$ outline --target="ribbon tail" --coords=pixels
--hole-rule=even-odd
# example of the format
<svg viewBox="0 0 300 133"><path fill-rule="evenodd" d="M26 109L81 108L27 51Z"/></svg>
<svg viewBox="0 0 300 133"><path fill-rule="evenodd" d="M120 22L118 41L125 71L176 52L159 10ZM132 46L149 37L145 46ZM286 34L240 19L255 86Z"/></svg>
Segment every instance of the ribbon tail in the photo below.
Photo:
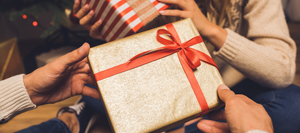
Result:
<svg viewBox="0 0 300 133"><path fill-rule="evenodd" d="M159 59L165 57L174 53L178 51L172 50L167 49L165 50L161 50L154 53L151 53L151 56L144 56L134 59L136 60L129 61L120 65L113 67L97 73L94 75L96 80L97 81L101 80L126 71L146 64Z"/></svg>
<svg viewBox="0 0 300 133"><path fill-rule="evenodd" d="M209 107L203 93L199 84L193 72L193 71L186 62L185 62L183 57L179 56L178 56L185 73L189 81L194 92L199 104L202 111L201 116L202 116L208 113L209 109Z"/></svg>
<svg viewBox="0 0 300 133"><path fill-rule="evenodd" d="M200 60L206 63L216 67L218 70L218 67L212 58L206 54L202 52L192 48L189 48L193 50L193 51Z"/></svg>

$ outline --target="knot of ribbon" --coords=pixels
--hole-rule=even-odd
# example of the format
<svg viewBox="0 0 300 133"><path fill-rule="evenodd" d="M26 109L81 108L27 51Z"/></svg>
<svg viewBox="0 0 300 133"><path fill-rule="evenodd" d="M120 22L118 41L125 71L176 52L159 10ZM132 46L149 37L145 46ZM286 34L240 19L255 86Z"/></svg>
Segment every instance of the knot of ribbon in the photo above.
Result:
<svg viewBox="0 0 300 133"><path fill-rule="evenodd" d="M183 43L182 44L176 30L172 23L165 25L168 30L162 29L157 30L157 41L165 46L156 49L143 52L135 56L125 63L105 70L97 73L94 75L97 82L98 81L103 79L114 75L140 66L159 59L170 55L177 52L178 57L185 73L189 81L197 99L199 104L202 111L201 116L207 113L209 109L208 105L202 91L196 78L193 72L196 68L200 66L202 61L216 67L217 69L217 66L211 57L204 53L196 49L190 48L190 46L203 42L202 38L199 36L197 36ZM173 40L166 39L160 36L164 34L168 35Z"/></svg>

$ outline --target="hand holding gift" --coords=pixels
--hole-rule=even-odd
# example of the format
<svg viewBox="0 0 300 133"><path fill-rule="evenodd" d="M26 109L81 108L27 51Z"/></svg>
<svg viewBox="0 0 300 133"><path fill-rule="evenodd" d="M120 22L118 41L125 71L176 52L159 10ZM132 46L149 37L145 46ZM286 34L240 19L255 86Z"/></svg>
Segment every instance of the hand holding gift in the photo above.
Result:
<svg viewBox="0 0 300 133"><path fill-rule="evenodd" d="M131 35L136 32L142 27L151 21L160 14L158 11L166 9L168 5L160 3L155 0L95 0L75 0L75 3L73 7L73 14L71 17L78 19L79 23L85 28L90 31L90 35L94 38L99 39L103 39L107 41L111 41L125 37Z"/></svg>
<svg viewBox="0 0 300 133"><path fill-rule="evenodd" d="M97 90L90 88L84 84L90 84L94 85L95 81L90 74L90 68L88 64L87 56L90 48L89 44L85 43L80 48L73 51L57 59L27 75L24 76L24 84L31 99L34 104L39 105L54 103L68 98L72 96L81 94L89 96L100 100L100 96Z"/></svg>
<svg viewBox="0 0 300 133"><path fill-rule="evenodd" d="M227 31L224 29L209 21L201 11L198 6L195 2L194 0L159 0L159 2L161 2L169 4L173 4L178 6L183 10L170 10L160 11L161 16L162 15L171 16L175 16L185 18L191 18L195 25L201 35L202 36L207 39L215 46L216 50L219 50L223 45L225 41L227 35Z"/></svg>
<svg viewBox="0 0 300 133"><path fill-rule="evenodd" d="M95 13L93 9L92 11L90 7L88 4L81 7L80 2L80 0L75 0L75 2L73 8L73 13L77 15L73 16L78 18L76 19L79 19L79 23L81 26L89 31L89 35L93 38L103 40L103 38L100 33L100 27L102 23L102 21L101 19L99 20L95 23L91 23L92 19L93 18Z"/></svg>
<svg viewBox="0 0 300 133"><path fill-rule="evenodd" d="M273 128L271 119L266 111L263 106L253 101L247 97L243 95L235 95L233 91L229 90L227 86L221 84L218 88L218 93L220 98L225 104L225 111L221 110L217 112L212 112L208 117L213 120L207 120L203 119L197 124L198 128L204 132L211 132L226 133L230 132L237 133L245 133L252 130L258 130L262 131L266 131L269 133L273 133ZM214 120L226 120L227 123L212 121Z"/></svg>

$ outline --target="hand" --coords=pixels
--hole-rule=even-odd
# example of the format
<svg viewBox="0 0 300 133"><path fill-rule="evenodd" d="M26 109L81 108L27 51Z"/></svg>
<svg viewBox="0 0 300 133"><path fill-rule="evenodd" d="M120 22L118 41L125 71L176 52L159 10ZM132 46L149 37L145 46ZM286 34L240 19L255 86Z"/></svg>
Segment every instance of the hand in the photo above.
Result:
<svg viewBox="0 0 300 133"><path fill-rule="evenodd" d="M23 77L25 87L31 99L34 104L39 105L50 103L54 103L63 100L72 96L81 94L89 96L100 100L100 93L95 89L84 86L87 84L95 85L95 82L91 75L91 71L88 63L87 56L89 52L90 47L88 43L84 43L80 48L73 51L57 59L27 75Z"/></svg>
<svg viewBox="0 0 300 133"><path fill-rule="evenodd" d="M226 39L227 34L226 30L207 20L207 19L204 14L203 14L194 0L157 0L160 2L170 4L174 4L183 10L169 10L161 11L160 13L161 15L172 16L180 17L185 18L191 18L199 32L201 36L202 36L209 40L215 47L218 50L222 47Z"/></svg>
<svg viewBox="0 0 300 133"><path fill-rule="evenodd" d="M197 125L198 128L204 132L225 133L230 133L228 132L237 133L244 133L250 130L262 130L271 133L273 132L273 127L271 119L266 111L262 105L256 103L247 97L243 95L237 95L226 86L221 84L218 89L218 93L221 100L225 102L225 111L220 110L209 115L209 119L220 120L226 120L227 123L218 122L211 120L206 120L202 119Z"/></svg>
<svg viewBox="0 0 300 133"><path fill-rule="evenodd" d="M75 2L73 8L73 13L76 14L76 15L79 20L79 24L84 28L88 30L91 37L97 39L103 40L103 38L100 33L100 27L102 23L102 20L98 20L96 23L92 24L91 21L94 15L95 14L93 10L90 10L90 6L88 4L80 8L80 0L75 0Z"/></svg>

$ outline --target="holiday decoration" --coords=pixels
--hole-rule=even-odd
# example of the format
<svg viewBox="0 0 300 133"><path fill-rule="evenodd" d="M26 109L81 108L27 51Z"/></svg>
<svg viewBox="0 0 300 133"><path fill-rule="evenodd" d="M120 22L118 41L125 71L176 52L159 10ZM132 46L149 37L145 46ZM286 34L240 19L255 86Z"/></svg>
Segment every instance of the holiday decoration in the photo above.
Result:
<svg viewBox="0 0 300 133"><path fill-rule="evenodd" d="M0 0L0 13L10 13L10 20L14 20L21 17L24 19L26 19L30 18L32 22L33 26L40 26L38 20L41 14L42 13L46 11L52 11L54 16L50 16L48 17L52 17L51 22L55 25L51 25L46 29L45 29L44 33L42 33L41 37L46 37L50 35L55 31L62 25L66 26L70 26L68 17L67 16L65 12L66 9L72 9L73 7L74 1L72 0Z"/></svg>

